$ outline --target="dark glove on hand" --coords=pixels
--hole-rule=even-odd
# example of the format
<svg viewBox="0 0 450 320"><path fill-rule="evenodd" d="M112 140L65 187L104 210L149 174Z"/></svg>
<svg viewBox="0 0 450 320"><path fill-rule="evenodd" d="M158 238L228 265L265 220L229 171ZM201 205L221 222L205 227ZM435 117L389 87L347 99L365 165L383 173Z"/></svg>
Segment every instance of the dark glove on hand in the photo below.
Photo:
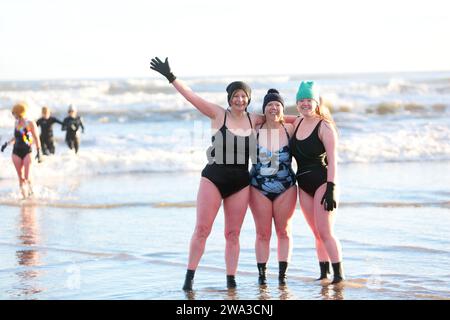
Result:
<svg viewBox="0 0 450 320"><path fill-rule="evenodd" d="M42 158L41 155L40 150L37 150L37 153L35 159L39 161L37 162L40 163L42 162Z"/></svg>
<svg viewBox="0 0 450 320"><path fill-rule="evenodd" d="M327 187L325 192L320 203L324 205L324 209L327 211L331 211L335 208L337 207L336 201L335 190L334 192L335 186L336 185L332 182L327 182Z"/></svg>
<svg viewBox="0 0 450 320"><path fill-rule="evenodd" d="M4 151L8 144L6 141L1 147L1 152L5 152Z"/></svg>
<svg viewBox="0 0 450 320"><path fill-rule="evenodd" d="M163 62L157 57L156 57L152 59L150 64L150 68L158 72L168 79L167 80L171 83L176 79L175 75L171 72L170 67L168 62L168 58L165 59L165 62Z"/></svg>

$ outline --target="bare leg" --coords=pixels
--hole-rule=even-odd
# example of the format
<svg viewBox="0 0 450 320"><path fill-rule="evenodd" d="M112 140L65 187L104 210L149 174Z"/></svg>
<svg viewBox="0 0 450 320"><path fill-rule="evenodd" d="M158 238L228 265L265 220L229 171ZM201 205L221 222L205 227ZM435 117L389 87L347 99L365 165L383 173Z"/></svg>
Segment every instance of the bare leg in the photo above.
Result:
<svg viewBox="0 0 450 320"><path fill-rule="evenodd" d="M226 243L225 256L227 275L235 275L237 268L240 250L239 237L242 224L248 207L249 199L250 187L248 186L236 193L224 199L225 227L225 235Z"/></svg>
<svg viewBox="0 0 450 320"><path fill-rule="evenodd" d="M24 171L23 160L18 156L14 154L12 156L12 160L16 170L18 176L20 189L22 194L23 198L26 198L26 194L25 185L26 181L24 175Z"/></svg>
<svg viewBox="0 0 450 320"><path fill-rule="evenodd" d="M319 261L329 261L328 253L321 239L318 231L316 227L315 219L314 214L314 199L310 195L303 191L304 190L299 189L299 194L300 204L301 208L306 220L314 235L315 239L316 246L316 250Z"/></svg>
<svg viewBox="0 0 450 320"><path fill-rule="evenodd" d="M191 239L190 246L188 266L188 269L192 270L196 269L204 252L206 241L211 231L213 223L216 217L221 204L222 198L216 186L209 180L203 177L202 176L200 183L199 190L197 196L197 216L195 229Z"/></svg>
<svg viewBox="0 0 450 320"><path fill-rule="evenodd" d="M254 187L250 187L250 199L249 203L255 223L256 233L255 250L257 263L265 263L268 261L270 253L270 243L272 228L272 216L273 218L272 202L258 190Z"/></svg>
<svg viewBox="0 0 450 320"><path fill-rule="evenodd" d="M26 182L28 185L28 196L30 196L33 194L33 190L31 180L30 178L32 165L32 159L31 154L30 152L23 160L24 174L24 178Z"/></svg>
<svg viewBox="0 0 450 320"><path fill-rule="evenodd" d="M335 237L333 228L334 226L336 211L336 209L331 212L325 210L323 204L320 203L323 195L326 189L326 184L324 184L318 188L315 194L314 201L314 215L316 228L330 258L332 263L341 262L342 258L342 252L341 248L340 241Z"/></svg>
<svg viewBox="0 0 450 320"><path fill-rule="evenodd" d="M297 200L297 190L296 186L293 186L275 199L273 203L273 210L275 226L277 234L278 242L278 261L282 261L289 262L291 257L292 245L291 220L294 213Z"/></svg>

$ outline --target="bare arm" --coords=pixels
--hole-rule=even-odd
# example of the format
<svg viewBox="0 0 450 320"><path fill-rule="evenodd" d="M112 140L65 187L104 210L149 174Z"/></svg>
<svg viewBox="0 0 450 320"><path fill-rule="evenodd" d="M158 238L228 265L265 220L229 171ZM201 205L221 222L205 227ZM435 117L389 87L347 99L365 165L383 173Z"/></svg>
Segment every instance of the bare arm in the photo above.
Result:
<svg viewBox="0 0 450 320"><path fill-rule="evenodd" d="M150 67L152 69L164 76L175 88L179 93L183 95L186 99L203 114L212 119L216 119L218 115L223 115L224 109L221 107L205 100L196 94L191 88L186 85L183 81L176 79L175 75L173 74L169 65L168 58L166 58L164 62L157 57L156 57L151 60Z"/></svg>
<svg viewBox="0 0 450 320"><path fill-rule="evenodd" d="M35 122L34 121L30 121L31 125L30 130L31 128L31 131L36 147L38 151L41 149L41 145L39 137L37 134L37 126Z"/></svg>
<svg viewBox="0 0 450 320"><path fill-rule="evenodd" d="M198 95L189 87L182 81L178 79L176 79L171 83L180 94L203 114L212 119L216 118L223 115L224 109L218 105L207 101Z"/></svg>
<svg viewBox="0 0 450 320"><path fill-rule="evenodd" d="M298 116L290 115L284 115L284 121L287 123L294 123L298 118Z"/></svg>
<svg viewBox="0 0 450 320"><path fill-rule="evenodd" d="M288 123L284 124L284 125L288 133L290 138L293 136L294 128L295 127L291 124Z"/></svg>
<svg viewBox="0 0 450 320"><path fill-rule="evenodd" d="M328 166L327 173L327 182L335 182L337 174L337 135L335 130L332 125L324 121L323 121L321 126L319 135L324 145L326 151L327 157Z"/></svg>
<svg viewBox="0 0 450 320"><path fill-rule="evenodd" d="M265 116L261 114L251 113L250 114L250 115L252 122L253 123L255 128L258 126L259 126L265 122Z"/></svg>

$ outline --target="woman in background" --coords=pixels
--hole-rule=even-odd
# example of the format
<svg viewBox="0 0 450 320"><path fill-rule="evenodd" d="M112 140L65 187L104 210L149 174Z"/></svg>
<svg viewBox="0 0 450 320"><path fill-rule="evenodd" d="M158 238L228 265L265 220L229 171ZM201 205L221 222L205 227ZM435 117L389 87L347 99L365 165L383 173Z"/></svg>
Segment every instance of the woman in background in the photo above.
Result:
<svg viewBox="0 0 450 320"><path fill-rule="evenodd" d="M2 145L1 149L2 153L9 144L14 144L12 152L12 160L16 170L19 179L19 183L22 195L24 199L34 194L31 181L30 177L32 165L32 159L31 155L33 141L37 149L36 159L41 163L41 156L40 152L41 148L40 140L37 134L37 127L35 122L26 118L26 114L29 106L24 102L21 102L14 105L12 109L12 113L15 118L14 137L10 140Z"/></svg>

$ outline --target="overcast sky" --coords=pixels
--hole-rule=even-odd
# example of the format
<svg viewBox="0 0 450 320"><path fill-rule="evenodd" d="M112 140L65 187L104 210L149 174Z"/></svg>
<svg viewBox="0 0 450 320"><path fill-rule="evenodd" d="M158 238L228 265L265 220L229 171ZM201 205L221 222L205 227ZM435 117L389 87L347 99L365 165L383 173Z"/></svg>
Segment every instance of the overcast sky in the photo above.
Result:
<svg viewBox="0 0 450 320"><path fill-rule="evenodd" d="M341 0L269 0L197 0L193 1L163 0L129 0L125 1L105 0L0 0L0 79L106 78L111 77L158 77L148 68L151 56L169 57L173 71L178 77L199 76L322 73L404 71L450 71L450 16L445 0L409 1L379 0L375 1Z"/></svg>

